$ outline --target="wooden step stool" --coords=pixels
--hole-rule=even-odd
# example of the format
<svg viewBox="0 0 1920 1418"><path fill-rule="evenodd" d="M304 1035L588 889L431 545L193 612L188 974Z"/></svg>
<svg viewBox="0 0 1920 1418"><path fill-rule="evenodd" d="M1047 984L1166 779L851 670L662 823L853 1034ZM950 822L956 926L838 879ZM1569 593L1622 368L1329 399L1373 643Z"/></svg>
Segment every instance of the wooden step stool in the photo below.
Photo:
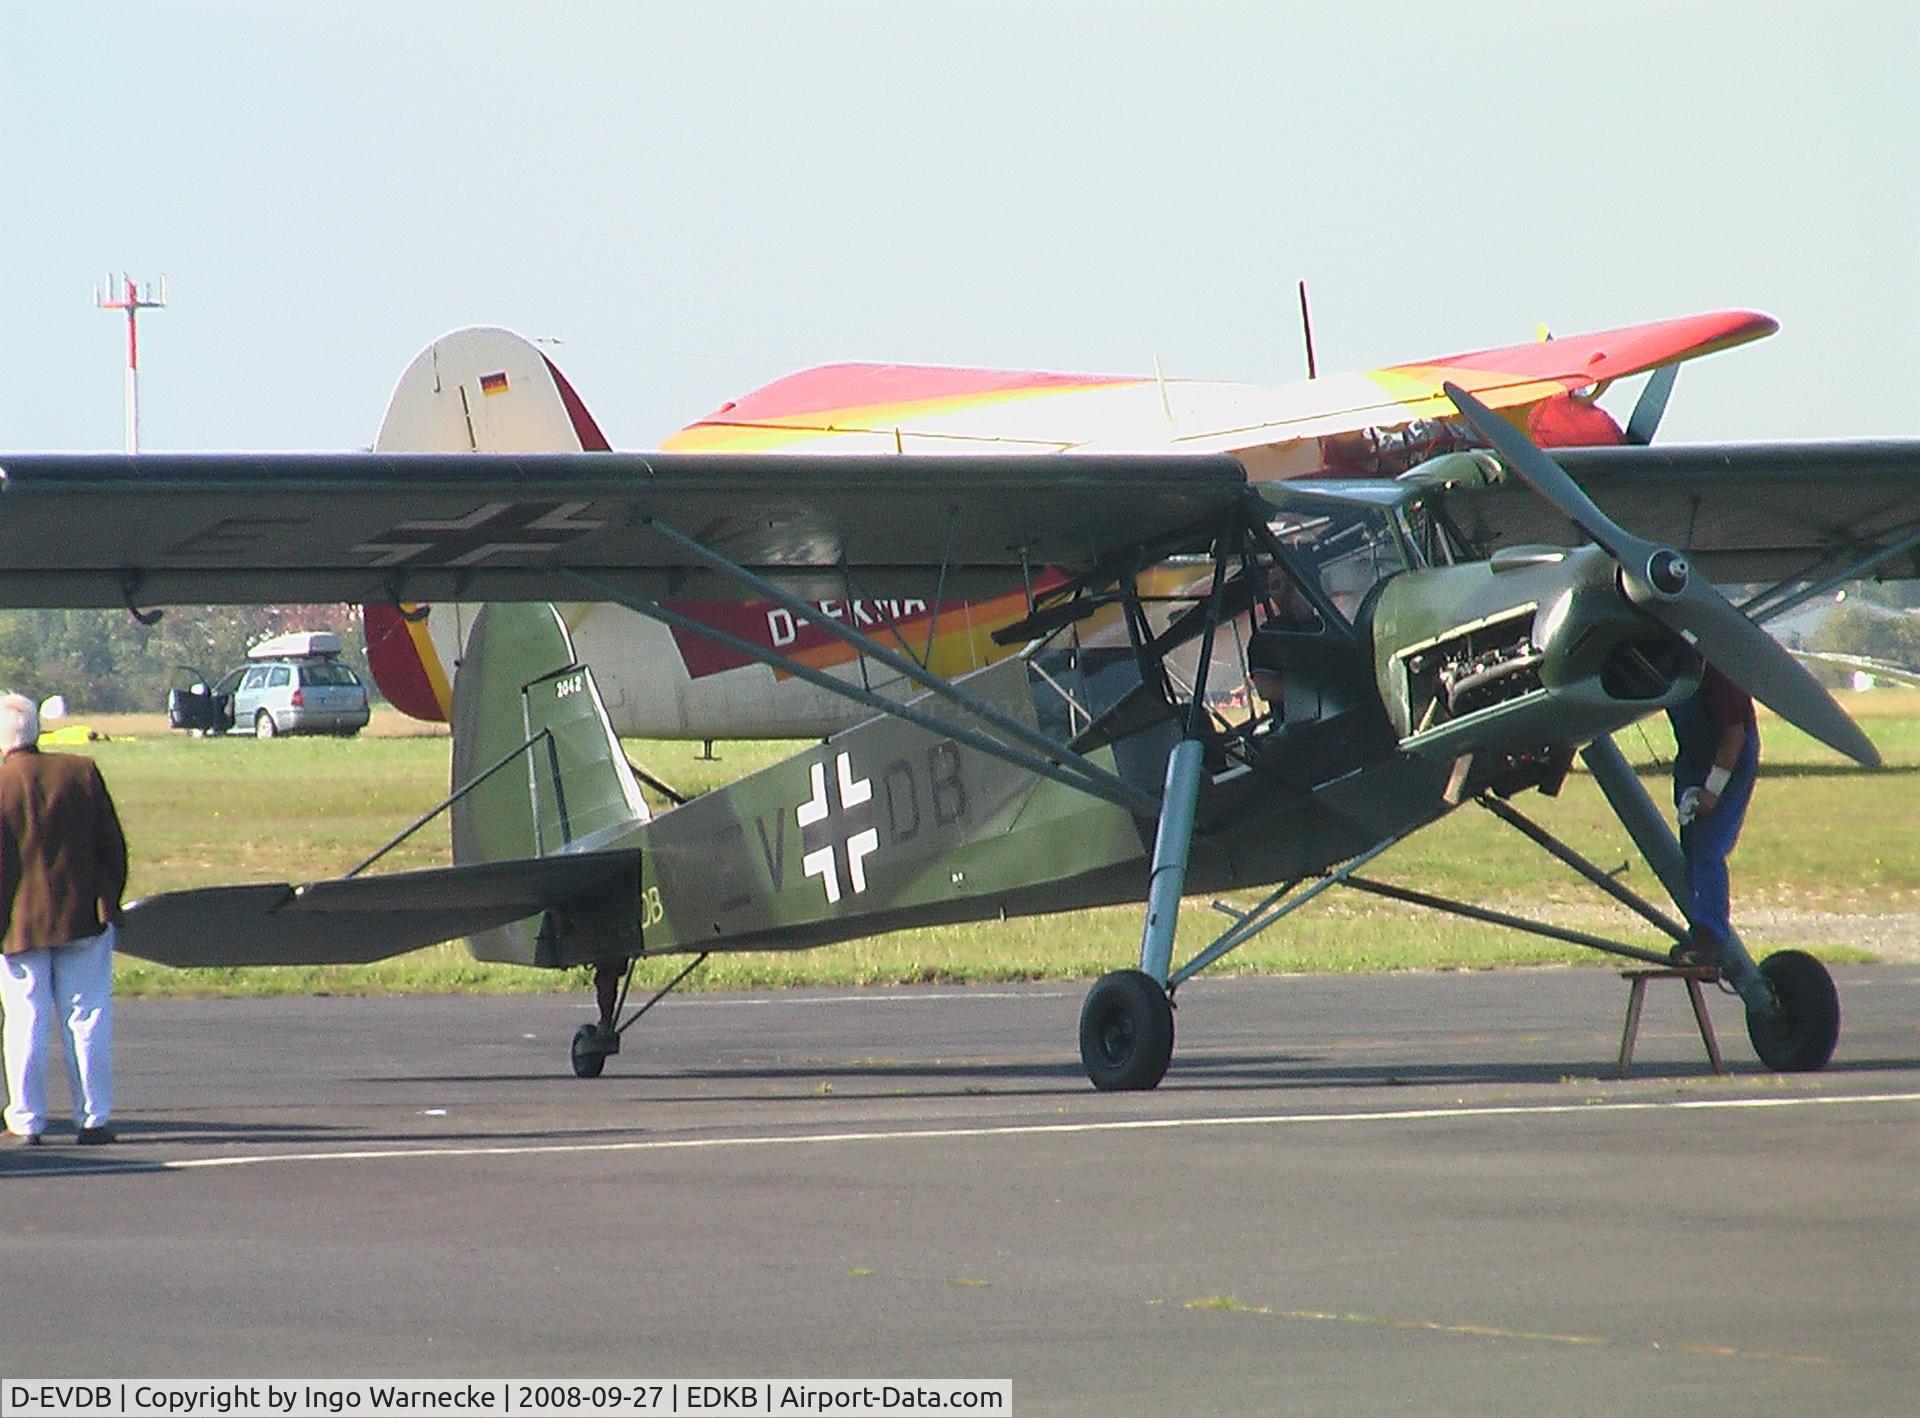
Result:
<svg viewBox="0 0 1920 1418"><path fill-rule="evenodd" d="M1647 983L1657 979L1679 979L1685 983L1693 1010L1714 1074L1725 1072L1715 1033L1703 998L1702 985L1718 983L1722 974L1716 965L1676 966L1621 971L1621 977L1630 982L1630 993L1616 1076L1624 1079L1629 1074L1641 1019Z"/></svg>

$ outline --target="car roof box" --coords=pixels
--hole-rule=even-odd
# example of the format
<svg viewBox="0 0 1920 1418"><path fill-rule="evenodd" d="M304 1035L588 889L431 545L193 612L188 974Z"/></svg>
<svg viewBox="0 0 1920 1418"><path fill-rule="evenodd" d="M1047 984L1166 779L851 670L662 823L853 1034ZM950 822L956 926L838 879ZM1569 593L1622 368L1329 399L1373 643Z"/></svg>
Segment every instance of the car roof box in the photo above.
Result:
<svg viewBox="0 0 1920 1418"><path fill-rule="evenodd" d="M290 632L264 640L248 650L248 659L267 659L336 656L342 652L342 642L338 635L330 631Z"/></svg>

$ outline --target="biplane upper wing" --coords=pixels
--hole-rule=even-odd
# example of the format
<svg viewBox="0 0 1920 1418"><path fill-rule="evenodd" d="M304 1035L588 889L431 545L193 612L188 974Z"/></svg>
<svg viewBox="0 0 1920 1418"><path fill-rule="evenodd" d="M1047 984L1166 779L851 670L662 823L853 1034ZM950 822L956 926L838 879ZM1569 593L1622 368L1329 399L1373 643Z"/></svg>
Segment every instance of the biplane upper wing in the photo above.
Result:
<svg viewBox="0 0 1920 1418"><path fill-rule="evenodd" d="M728 403L666 440L670 451L781 452L808 451L1172 451L1237 453L1260 480L1311 474L1327 466L1326 441L1367 428L1386 428L1453 413L1441 387L1449 380L1476 394L1490 407L1515 412L1561 392L1584 390L1763 337L1779 328L1771 316L1731 310L1327 376L1269 389L1245 383L850 362L800 371Z"/></svg>
<svg viewBox="0 0 1920 1418"><path fill-rule="evenodd" d="M0 605L60 607L267 602L593 599L579 576L629 596L737 596L690 543L812 598L927 593L945 567L951 594L1018 585L1024 569L1088 567L1128 547L1163 553L1206 544L1246 485L1245 469L1232 457L1201 455L786 456L594 453L432 454L0 454Z"/></svg>

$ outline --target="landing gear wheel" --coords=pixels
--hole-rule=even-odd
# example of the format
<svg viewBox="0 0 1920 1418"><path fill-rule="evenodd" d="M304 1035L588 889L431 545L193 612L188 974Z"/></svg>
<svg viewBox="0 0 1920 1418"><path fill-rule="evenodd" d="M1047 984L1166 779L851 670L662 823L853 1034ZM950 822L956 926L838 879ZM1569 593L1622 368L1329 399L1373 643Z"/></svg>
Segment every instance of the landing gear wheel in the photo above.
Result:
<svg viewBox="0 0 1920 1418"><path fill-rule="evenodd" d="M255 725L255 734L258 739L271 739L277 736L278 731L277 726L271 714L265 710L261 710L256 714Z"/></svg>
<svg viewBox="0 0 1920 1418"><path fill-rule="evenodd" d="M1087 1075L1096 1088L1103 1091L1148 1090L1160 1084L1170 1061L1174 1040L1174 1024L1171 1004L1164 986L1139 969L1111 972L1096 982L1084 1002L1079 1025L1080 1052Z"/></svg>
<svg viewBox="0 0 1920 1418"><path fill-rule="evenodd" d="M594 1024L583 1024L576 1031L572 1038L570 1051L572 1068L575 1075L581 1078L593 1078L601 1076L609 1050L605 1048L598 1026Z"/></svg>
<svg viewBox="0 0 1920 1418"><path fill-rule="evenodd" d="M1770 1069L1788 1072L1820 1070L1829 1062L1840 1034L1841 1016L1838 994L1830 974L1818 959L1802 951L1786 950L1769 955L1757 968L1773 987L1778 1006L1770 1012L1749 1007L1747 1021L1750 1038L1761 1061Z"/></svg>

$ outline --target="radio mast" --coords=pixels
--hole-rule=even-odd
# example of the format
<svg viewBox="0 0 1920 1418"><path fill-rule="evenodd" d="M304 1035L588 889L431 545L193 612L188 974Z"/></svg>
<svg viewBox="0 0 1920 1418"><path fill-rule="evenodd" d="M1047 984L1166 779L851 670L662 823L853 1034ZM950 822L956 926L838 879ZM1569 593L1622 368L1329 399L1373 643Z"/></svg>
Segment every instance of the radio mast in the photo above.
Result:
<svg viewBox="0 0 1920 1418"><path fill-rule="evenodd" d="M98 309L125 310L127 330L127 358L125 380L125 448L128 453L138 452L138 354L137 317L140 310L163 308L167 302L167 279L163 273L157 289L149 282L142 294L131 276L122 274L120 293L116 296L114 276L107 276L104 285L95 288L95 301Z"/></svg>

